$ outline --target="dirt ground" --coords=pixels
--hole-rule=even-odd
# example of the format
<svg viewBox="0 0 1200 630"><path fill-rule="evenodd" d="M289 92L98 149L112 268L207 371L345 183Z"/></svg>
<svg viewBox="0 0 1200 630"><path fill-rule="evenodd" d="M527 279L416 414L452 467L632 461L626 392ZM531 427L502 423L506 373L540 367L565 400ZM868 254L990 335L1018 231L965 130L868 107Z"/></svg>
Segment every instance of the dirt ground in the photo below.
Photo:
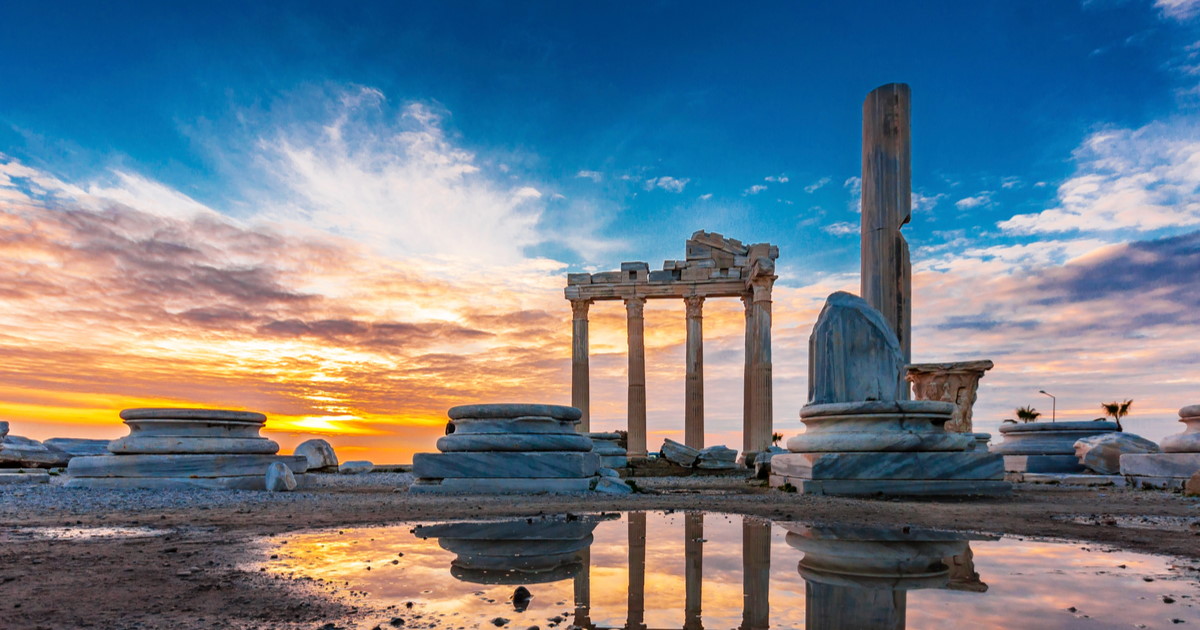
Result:
<svg viewBox="0 0 1200 630"><path fill-rule="evenodd" d="M1077 488L1023 485L1010 498L970 500L861 500L800 496L750 486L743 480L714 478L681 483L665 479L645 483L654 493L621 497L550 496L473 498L413 496L389 486L321 488L287 502L256 499L253 492L244 500L196 506L105 509L60 509L16 515L20 502L0 495L0 629L112 628L373 628L382 614L344 596L328 593L310 583L258 572L252 565L257 537L314 528L384 524L407 521L643 510L705 510L826 524L870 522L966 530L1000 534L1072 539L1200 561L1200 500L1169 493L1107 488ZM170 534L153 537L70 540L21 535L30 527L146 527L172 530Z"/></svg>

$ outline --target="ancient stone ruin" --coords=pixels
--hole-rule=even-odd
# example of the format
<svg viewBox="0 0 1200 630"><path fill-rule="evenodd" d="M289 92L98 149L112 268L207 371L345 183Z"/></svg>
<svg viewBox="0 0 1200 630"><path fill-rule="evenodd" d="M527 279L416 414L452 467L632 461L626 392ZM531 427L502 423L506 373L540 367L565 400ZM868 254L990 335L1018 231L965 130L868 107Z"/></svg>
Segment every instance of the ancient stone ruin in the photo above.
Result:
<svg viewBox="0 0 1200 630"><path fill-rule="evenodd" d="M1125 476L1133 487L1144 488L1180 489L1195 475L1200 472L1200 404L1183 407L1179 412L1179 419L1186 427L1184 432L1166 437L1159 443L1163 452L1152 454L1123 454L1119 458L1120 473Z"/></svg>
<svg viewBox="0 0 1200 630"><path fill-rule="evenodd" d="M993 361L987 360L960 362L913 364L907 366L907 380L912 384L913 396L916 400L938 400L955 403L955 409L952 419L945 427L947 431L959 433L973 433L973 406L976 401L979 382L986 372L994 367Z"/></svg>
<svg viewBox="0 0 1200 630"><path fill-rule="evenodd" d="M1008 493L1012 486L1003 480L1003 458L976 450L973 436L946 432L943 425L951 419L955 405L943 401L905 401L904 358L899 342L883 317L859 297L843 292L830 295L810 338L809 402L800 412L807 431L787 441L789 454L773 456L770 482L773 487L790 487L801 493L847 495L975 495Z"/></svg>
<svg viewBox="0 0 1200 630"><path fill-rule="evenodd" d="M1003 455L1005 470L1016 475L1028 473L1037 474L1069 474L1086 473L1086 468L1080 463L1075 450L1075 442L1080 439L1116 431L1117 424L1105 421L1074 421L1070 422L1033 422L1017 424L1011 423L1002 425L999 430L1004 439L990 448L991 452Z"/></svg>
<svg viewBox="0 0 1200 630"><path fill-rule="evenodd" d="M131 431L129 435L111 442L108 447L109 455L74 457L67 468L69 478L65 485L72 488L132 488L163 489L186 488L260 490L290 489L302 484L308 461L304 456L280 456L278 443L259 435L267 416L255 412L203 409L139 408L124 410L119 414Z"/></svg>
<svg viewBox="0 0 1200 630"><path fill-rule="evenodd" d="M588 312L593 301L622 300L626 306L629 350L628 389L628 459L637 460L647 458L644 329L644 306L647 299L681 299L685 302L687 329L684 429L686 446L704 449L704 411L702 309L705 299L722 297L739 298L744 302L746 320L743 427L743 454L748 462L771 445L772 423L771 356L771 298L778 248L768 243L749 244L714 233L697 230L687 242L685 260L666 260L661 270L651 271L645 262L623 262L619 271L569 274L565 295L573 307L572 381L572 405L582 411L581 432L590 431L590 404Z"/></svg>

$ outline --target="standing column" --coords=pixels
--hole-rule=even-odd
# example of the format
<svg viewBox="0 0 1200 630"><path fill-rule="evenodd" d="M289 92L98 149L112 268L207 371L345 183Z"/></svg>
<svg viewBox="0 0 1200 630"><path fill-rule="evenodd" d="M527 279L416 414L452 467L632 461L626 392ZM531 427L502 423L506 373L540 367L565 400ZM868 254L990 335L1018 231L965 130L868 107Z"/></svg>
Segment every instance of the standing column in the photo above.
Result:
<svg viewBox="0 0 1200 630"><path fill-rule="evenodd" d="M702 307L705 297L693 296L685 298L686 310L686 354L685 407L685 445L698 449L704 448L704 397L703 364Z"/></svg>
<svg viewBox="0 0 1200 630"><path fill-rule="evenodd" d="M702 624L703 539L703 513L687 513L685 517L685 619L683 630L702 630Z"/></svg>
<svg viewBox="0 0 1200 630"><path fill-rule="evenodd" d="M743 576L743 619L739 630L767 630L769 626L769 597L771 522L750 517L743 517L742 534Z"/></svg>
<svg viewBox="0 0 1200 630"><path fill-rule="evenodd" d="M627 514L628 520L628 564L629 576L627 614L627 630L645 630L644 620L645 604L644 592L645 586L646 524L646 514L642 512L631 512Z"/></svg>
<svg viewBox="0 0 1200 630"><path fill-rule="evenodd" d="M750 388L751 392L750 425L746 441L746 455L764 452L770 447L773 428L772 358L771 347L771 293L775 275L759 275L751 280L753 295L750 315L752 356Z"/></svg>
<svg viewBox="0 0 1200 630"><path fill-rule="evenodd" d="M627 457L631 460L647 458L647 448L644 331L644 313L645 297L631 297L624 300L627 310L628 366L628 395L627 414L628 418Z"/></svg>
<svg viewBox="0 0 1200 630"><path fill-rule="evenodd" d="M572 328L573 335L572 344L572 405L582 411L581 422L577 425L579 433L586 433L590 431L590 378L588 324L588 313L592 300L578 299L571 301L573 313Z"/></svg>
<svg viewBox="0 0 1200 630"><path fill-rule="evenodd" d="M754 349L752 323L752 306L753 302L752 293L740 296L744 306L745 328L745 343L743 389L743 437L742 454L752 453L751 440L752 399L751 388L752 371L751 367L754 361Z"/></svg>
<svg viewBox="0 0 1200 630"><path fill-rule="evenodd" d="M910 90L906 84L887 84L868 93L863 105L861 268L861 292L863 299L880 312L896 333L907 362L911 362L911 268L907 243L899 229L911 219L911 175Z"/></svg>

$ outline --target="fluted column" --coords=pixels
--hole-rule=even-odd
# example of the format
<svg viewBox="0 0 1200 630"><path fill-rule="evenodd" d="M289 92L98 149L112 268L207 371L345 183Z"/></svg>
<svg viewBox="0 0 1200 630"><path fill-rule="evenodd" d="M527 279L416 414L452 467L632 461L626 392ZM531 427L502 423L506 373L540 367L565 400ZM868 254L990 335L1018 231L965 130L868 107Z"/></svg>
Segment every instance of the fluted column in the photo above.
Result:
<svg viewBox="0 0 1200 630"><path fill-rule="evenodd" d="M687 513L685 517L685 620L683 630L702 630L702 625L703 541L704 529L703 525L704 517L703 513Z"/></svg>
<svg viewBox="0 0 1200 630"><path fill-rule="evenodd" d="M632 459L645 459L647 455L646 400L644 336L644 312L645 298L633 297L624 300L627 311L628 365L627 448L627 458Z"/></svg>
<svg viewBox="0 0 1200 630"><path fill-rule="evenodd" d="M645 512L631 512L627 514L628 522L628 564L629 572L627 626L627 630L645 630L644 618L645 608L645 596L646 516Z"/></svg>
<svg viewBox="0 0 1200 630"><path fill-rule="evenodd" d="M745 329L745 342L743 388L743 438L742 453L751 453L751 429L752 407L751 382L752 374L751 367L754 361L754 351L752 323L752 293L741 296L744 307Z"/></svg>
<svg viewBox="0 0 1200 630"><path fill-rule="evenodd" d="M573 336L572 341L572 405L582 411L581 421L577 426L579 432L586 433L590 431L590 373L589 360L588 313L592 300L579 299L571 301L573 314L572 327Z"/></svg>
<svg viewBox="0 0 1200 630"><path fill-rule="evenodd" d="M685 413L685 444L693 448L700 449L704 448L704 398L702 312L704 297L692 296L685 298L686 310L686 348Z"/></svg>
<svg viewBox="0 0 1200 630"><path fill-rule="evenodd" d="M773 425L772 361L771 344L771 294L775 275L761 275L751 280L753 293L750 316L751 340L750 416L749 429L744 439L746 453L760 453L769 448Z"/></svg>
<svg viewBox="0 0 1200 630"><path fill-rule="evenodd" d="M574 579L574 596L575 602L574 625L583 629L591 629L590 610L591 601L590 592L590 548L586 548L579 552L579 556L582 567Z"/></svg>
<svg viewBox="0 0 1200 630"><path fill-rule="evenodd" d="M743 517L742 534L743 576L743 618L739 630L767 630L769 626L769 598L771 522L750 517Z"/></svg>

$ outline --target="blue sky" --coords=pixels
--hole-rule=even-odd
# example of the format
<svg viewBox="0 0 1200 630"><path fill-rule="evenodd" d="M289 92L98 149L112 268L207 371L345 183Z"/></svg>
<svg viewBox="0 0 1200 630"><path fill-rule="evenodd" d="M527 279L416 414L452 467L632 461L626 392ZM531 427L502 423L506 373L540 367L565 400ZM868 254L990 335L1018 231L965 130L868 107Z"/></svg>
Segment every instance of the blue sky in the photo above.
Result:
<svg viewBox="0 0 1200 630"><path fill-rule="evenodd" d="M608 269L625 260L680 258L684 239L697 228L781 245L781 280L805 307L819 306L825 289L855 286L858 251L855 179L860 171L861 101L878 84L906 81L913 90L914 221L906 230L918 272L927 274L930 343L957 330L990 331L1003 324L1044 336L1050 317L1003 311L1015 302L1060 303L1062 291L1088 289L1085 299L1111 297L1079 263L1100 256L1106 270L1126 256L1171 252L1192 262L1197 224L1197 107L1200 103L1200 6L1193 0L1094 0L1085 2L757 3L749 7L718 3L333 3L8 3L0 36L0 161L27 169L8 188L50 208L113 204L175 217L199 209L249 224L287 225L334 235L392 260L445 256L481 268L538 270L547 284L569 269ZM1171 296L1190 271L1147 264L1130 298ZM998 340L974 350L954 343L925 357L1012 352ZM1017 283L993 296L969 295L982 279ZM1172 335L1197 335L1190 319L1171 316ZM1154 392L1161 412L1186 385ZM796 385L787 367L779 369L776 388ZM1087 399L1085 370L1070 377ZM58 183L34 186L33 171ZM1144 373L1149 388L1159 373Z"/></svg>

